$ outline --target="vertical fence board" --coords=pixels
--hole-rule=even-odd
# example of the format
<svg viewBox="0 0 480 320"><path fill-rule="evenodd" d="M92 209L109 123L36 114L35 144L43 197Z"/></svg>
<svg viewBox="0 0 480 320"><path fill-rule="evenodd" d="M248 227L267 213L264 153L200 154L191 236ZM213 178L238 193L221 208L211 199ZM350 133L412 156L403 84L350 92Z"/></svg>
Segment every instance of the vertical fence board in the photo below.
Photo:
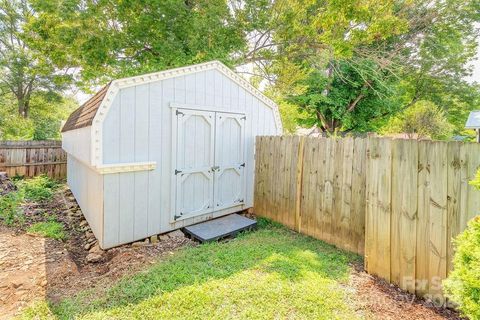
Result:
<svg viewBox="0 0 480 320"><path fill-rule="evenodd" d="M352 193L351 216L352 219L351 224L351 235L353 243L356 248L353 252L363 253L365 241L364 242L365 228L366 190L366 140L364 139L356 138L354 142L353 167L352 176Z"/></svg>
<svg viewBox="0 0 480 320"><path fill-rule="evenodd" d="M416 294L423 295L428 292L429 282L429 232L430 234L429 221L430 195L430 175L429 158L430 142L426 141L422 141L418 143L418 168L417 187L418 214L416 244L416 276L420 281L416 288Z"/></svg>
<svg viewBox="0 0 480 320"><path fill-rule="evenodd" d="M429 271L429 278L430 282L429 291L429 295L441 295L441 284L440 280L446 278L447 268L447 264L446 260L447 254L447 241L446 237L447 231L447 163L447 146L445 142L432 142L432 147L429 153L430 183L431 190L430 197L430 210L429 214L430 226Z"/></svg>
<svg viewBox="0 0 480 320"><path fill-rule="evenodd" d="M370 246L369 254L366 259L367 270L371 273L390 281L390 262L391 202L391 141L388 139L369 139L368 156L367 176L372 177L372 181L368 184L367 198L369 214L366 219L370 218L367 234L372 233L369 237L369 242L365 244Z"/></svg>
<svg viewBox="0 0 480 320"><path fill-rule="evenodd" d="M416 226L417 222L417 174L418 150L416 142L411 140L393 140L392 143L393 148L392 153L392 208L391 235L391 281L399 286L403 289L411 292L415 291Z"/></svg>
<svg viewBox="0 0 480 320"><path fill-rule="evenodd" d="M295 196L295 230L301 232L301 213L302 191L302 186L303 182L302 180L303 176L304 164L304 156L305 152L304 150L305 142L305 138L301 136L297 153L296 179L295 180L296 189Z"/></svg>
<svg viewBox="0 0 480 320"><path fill-rule="evenodd" d="M340 230L341 230L340 234L342 241L341 247L346 250L353 251L356 249L351 237L352 218L351 214L352 196L352 182L354 143L354 139L349 137L341 140L343 147L343 157L341 158L342 168L342 177L341 188L342 200L340 204Z"/></svg>
<svg viewBox="0 0 480 320"><path fill-rule="evenodd" d="M341 223L340 219L341 219L342 194L342 190L343 158L343 145L341 139L334 139L334 158L335 160L333 164L333 199L332 222L334 243L342 247Z"/></svg>

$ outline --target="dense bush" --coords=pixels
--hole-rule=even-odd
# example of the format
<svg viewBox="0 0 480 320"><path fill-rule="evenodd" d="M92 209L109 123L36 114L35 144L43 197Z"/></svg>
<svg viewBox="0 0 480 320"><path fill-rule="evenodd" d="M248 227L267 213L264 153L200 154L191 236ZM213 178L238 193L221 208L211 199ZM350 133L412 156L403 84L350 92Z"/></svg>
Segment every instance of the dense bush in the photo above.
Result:
<svg viewBox="0 0 480 320"><path fill-rule="evenodd" d="M447 280L444 281L444 288L446 296L458 305L458 309L465 315L471 319L480 319L480 216L478 216L470 221L466 230L461 233L455 240L456 251L453 262L454 269L450 274ZM478 180L471 183L478 186ZM479 176L477 173L477 180Z"/></svg>

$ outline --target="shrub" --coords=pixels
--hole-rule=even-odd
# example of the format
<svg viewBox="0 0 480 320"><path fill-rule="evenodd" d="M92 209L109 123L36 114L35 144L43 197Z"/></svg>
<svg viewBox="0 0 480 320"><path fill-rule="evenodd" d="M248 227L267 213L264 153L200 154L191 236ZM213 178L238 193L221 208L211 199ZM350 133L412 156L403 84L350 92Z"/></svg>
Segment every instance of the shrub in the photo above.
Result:
<svg viewBox="0 0 480 320"><path fill-rule="evenodd" d="M31 179L19 181L18 185L19 189L23 190L26 200L37 202L48 200L52 198L55 190L58 186L58 183L44 175L42 175Z"/></svg>
<svg viewBox="0 0 480 320"><path fill-rule="evenodd" d="M48 220L44 222L39 222L32 225L27 229L27 232L58 240L64 240L66 237L63 226L60 222L57 221L53 218L48 218Z"/></svg>
<svg viewBox="0 0 480 320"><path fill-rule="evenodd" d="M447 278L444 282L444 290L447 297L457 304L460 311L470 319L480 319L480 215L469 222L467 227L454 241L456 249L453 261L454 268ZM480 175L477 173L476 179L470 183L478 188L480 185Z"/></svg>

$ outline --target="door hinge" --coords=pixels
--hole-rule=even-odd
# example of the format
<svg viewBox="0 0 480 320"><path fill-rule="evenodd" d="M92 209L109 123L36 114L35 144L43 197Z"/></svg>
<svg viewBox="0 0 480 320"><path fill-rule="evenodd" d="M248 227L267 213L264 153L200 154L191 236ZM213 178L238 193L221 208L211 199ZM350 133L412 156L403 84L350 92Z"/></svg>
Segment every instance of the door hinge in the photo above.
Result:
<svg viewBox="0 0 480 320"><path fill-rule="evenodd" d="M182 217L181 213L180 215L176 215L174 216L174 220L178 220L177 219Z"/></svg>
<svg viewBox="0 0 480 320"><path fill-rule="evenodd" d="M183 172L180 170L175 169L175 175L178 175L176 174Z"/></svg>
<svg viewBox="0 0 480 320"><path fill-rule="evenodd" d="M243 120L246 120L246 116L244 116L239 119Z"/></svg>
<svg viewBox="0 0 480 320"><path fill-rule="evenodd" d="M176 110L176 114L177 116L180 115L184 115L184 113L183 113L178 110Z"/></svg>
<svg viewBox="0 0 480 320"><path fill-rule="evenodd" d="M245 165L245 162L241 164L240 167L245 167L246 163Z"/></svg>
<svg viewBox="0 0 480 320"><path fill-rule="evenodd" d="M219 166L212 166L211 170L214 172L217 170L221 169L220 168Z"/></svg>

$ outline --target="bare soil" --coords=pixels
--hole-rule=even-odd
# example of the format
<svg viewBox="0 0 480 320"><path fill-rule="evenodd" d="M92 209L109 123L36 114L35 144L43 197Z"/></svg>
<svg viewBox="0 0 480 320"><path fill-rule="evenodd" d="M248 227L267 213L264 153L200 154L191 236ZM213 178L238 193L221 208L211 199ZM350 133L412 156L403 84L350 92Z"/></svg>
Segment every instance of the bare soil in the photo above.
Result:
<svg viewBox="0 0 480 320"><path fill-rule="evenodd" d="M354 271L351 276L350 285L355 289L356 302L359 308L366 311L367 316L377 319L388 320L412 319L433 320L447 319L456 320L464 319L454 310L443 307L437 307L434 303L418 297L410 293L403 290L396 286L374 276L370 275L363 270L363 265L354 266Z"/></svg>
<svg viewBox="0 0 480 320"><path fill-rule="evenodd" d="M122 277L145 268L181 247L196 244L186 238L172 235L163 237L156 243L145 242L122 246L105 251L99 249L92 233L70 191L63 186L55 195L53 201L41 204L30 203L24 206L24 212L29 217L27 224L41 220L41 213L46 212L55 215L64 225L69 237L64 242L27 234L24 227L16 229L0 226L0 319L9 319L34 301L45 299L55 302L75 294L82 290L95 288L100 291ZM348 289L354 291L356 299L355 304L361 314L374 319L461 319L457 313L449 309L439 308L400 289L364 272L362 266L355 266ZM94 263L87 262L87 256L92 253L99 255L100 259Z"/></svg>

